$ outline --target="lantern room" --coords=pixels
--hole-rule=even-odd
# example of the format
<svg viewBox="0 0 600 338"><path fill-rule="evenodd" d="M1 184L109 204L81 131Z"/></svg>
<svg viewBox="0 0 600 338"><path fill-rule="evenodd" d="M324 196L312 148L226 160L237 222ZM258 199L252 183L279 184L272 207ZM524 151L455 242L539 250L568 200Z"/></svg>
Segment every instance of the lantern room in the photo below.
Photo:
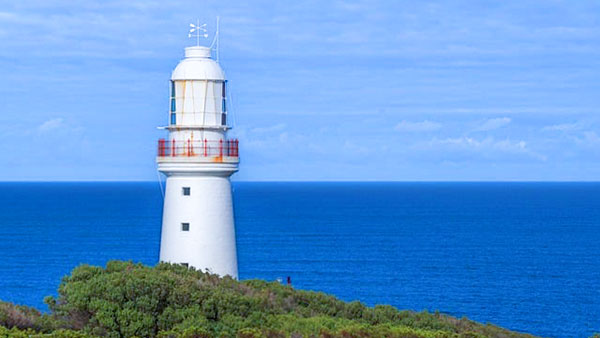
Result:
<svg viewBox="0 0 600 338"><path fill-rule="evenodd" d="M172 73L170 87L170 105L169 126L174 127L218 127L227 128L226 80L223 71L217 62L211 58L211 49L203 46L194 46L185 48L185 58L180 62Z"/></svg>

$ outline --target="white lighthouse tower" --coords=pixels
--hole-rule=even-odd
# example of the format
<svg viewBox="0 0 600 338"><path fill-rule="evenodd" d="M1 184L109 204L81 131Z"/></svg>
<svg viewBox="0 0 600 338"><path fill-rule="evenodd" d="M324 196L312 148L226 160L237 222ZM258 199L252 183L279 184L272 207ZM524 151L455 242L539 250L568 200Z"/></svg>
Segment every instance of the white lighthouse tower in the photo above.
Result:
<svg viewBox="0 0 600 338"><path fill-rule="evenodd" d="M226 96L226 80L223 71L217 62L211 58L211 48L197 45L185 48L185 57L172 72L170 92L169 123L165 128L169 131L168 139L159 139L157 162L159 171L166 175L166 180L160 250L160 261L182 264L209 271L224 276L238 277L235 232L231 188L229 177L238 170L238 140L227 138L228 127ZM191 25L197 32L204 27Z"/></svg>

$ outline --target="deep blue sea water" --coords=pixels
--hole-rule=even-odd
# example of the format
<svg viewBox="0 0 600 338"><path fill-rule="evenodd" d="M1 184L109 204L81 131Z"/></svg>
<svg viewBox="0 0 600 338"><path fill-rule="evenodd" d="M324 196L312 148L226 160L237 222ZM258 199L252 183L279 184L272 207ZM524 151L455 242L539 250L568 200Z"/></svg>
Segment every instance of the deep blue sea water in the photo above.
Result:
<svg viewBox="0 0 600 338"><path fill-rule="evenodd" d="M272 280L290 275L295 287L332 293L345 300L359 300L369 305L388 303L403 309L439 311L538 335L557 337L586 337L600 330L600 183L233 183L240 277ZM45 309L42 298L54 293L61 277L79 263L103 264L112 258L156 264L158 257L162 202L159 183L0 183L0 299Z"/></svg>

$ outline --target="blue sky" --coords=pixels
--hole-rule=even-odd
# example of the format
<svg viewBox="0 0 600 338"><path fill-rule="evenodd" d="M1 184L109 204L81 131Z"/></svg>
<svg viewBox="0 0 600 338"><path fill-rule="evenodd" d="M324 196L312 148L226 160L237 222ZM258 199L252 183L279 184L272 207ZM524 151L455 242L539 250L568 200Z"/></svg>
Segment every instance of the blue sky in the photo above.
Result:
<svg viewBox="0 0 600 338"><path fill-rule="evenodd" d="M600 180L600 2L594 1L270 1L84 1L0 1L0 150L2 154L0 180L156 180L155 156L156 140L164 134L155 127L167 124L169 74L192 41L187 38L187 25L199 18L213 29L215 16L221 16L221 62L229 80L235 123L234 133L240 140L242 163L236 180Z"/></svg>

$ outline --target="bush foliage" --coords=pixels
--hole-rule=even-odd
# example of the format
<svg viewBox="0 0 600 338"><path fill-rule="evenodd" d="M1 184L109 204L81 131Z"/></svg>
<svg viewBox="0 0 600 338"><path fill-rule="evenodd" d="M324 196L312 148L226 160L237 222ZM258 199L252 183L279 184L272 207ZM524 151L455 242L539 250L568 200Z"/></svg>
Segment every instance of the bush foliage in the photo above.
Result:
<svg viewBox="0 0 600 338"><path fill-rule="evenodd" d="M236 281L181 266L161 263L154 267L113 260L104 268L86 265L75 268L69 276L64 277L59 287L58 296L45 298L51 312L44 314L30 308L0 302L0 337L169 337L412 337L417 338L460 337L532 337L493 326L480 324L464 318L460 319L437 313L401 311L386 305L368 307L359 302L345 302L323 293L297 290L279 283L258 280Z"/></svg>

